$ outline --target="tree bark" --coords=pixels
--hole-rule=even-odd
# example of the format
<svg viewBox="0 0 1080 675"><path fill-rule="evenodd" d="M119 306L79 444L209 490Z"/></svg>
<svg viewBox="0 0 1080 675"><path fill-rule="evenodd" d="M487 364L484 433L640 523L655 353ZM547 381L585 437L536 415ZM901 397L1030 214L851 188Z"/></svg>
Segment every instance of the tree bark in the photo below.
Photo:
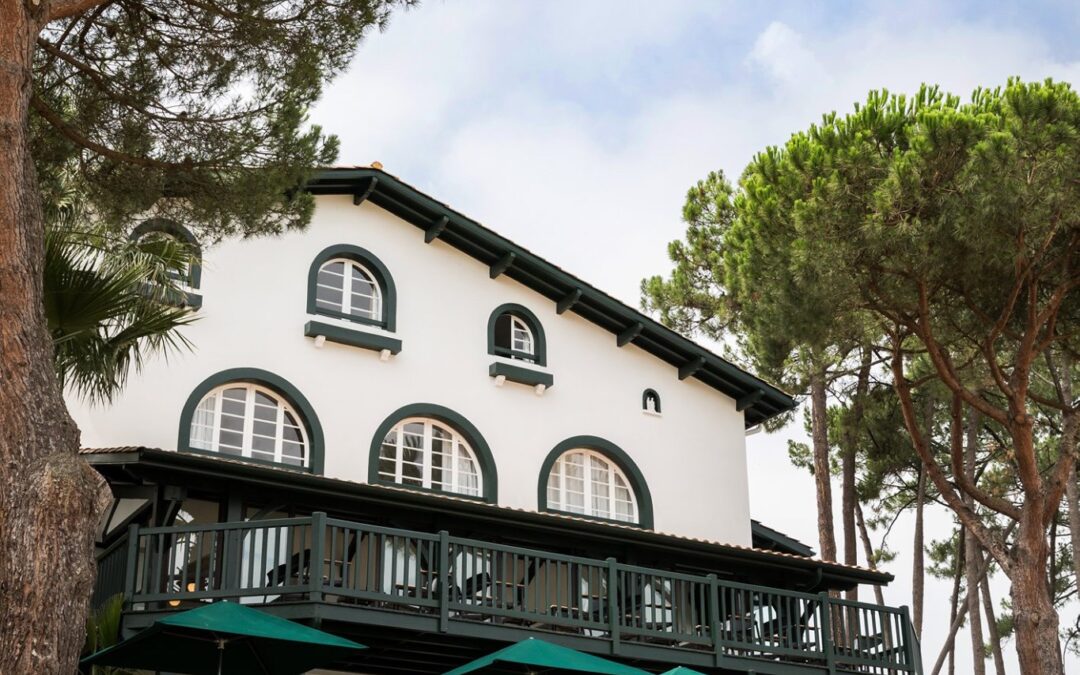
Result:
<svg viewBox="0 0 1080 675"><path fill-rule="evenodd" d="M812 447L816 489L820 554L822 560L834 562L836 558L836 546L832 506L831 475L829 457L829 446L827 428L827 399L825 374L822 370L814 373L810 378L811 396Z"/></svg>
<svg viewBox="0 0 1080 675"><path fill-rule="evenodd" d="M987 632L995 669L996 675L1006 675L1001 644L1001 637L998 629L987 575L983 574L979 582L984 611L987 624Z"/></svg>
<svg viewBox="0 0 1080 675"><path fill-rule="evenodd" d="M1073 564L1076 578L1080 584L1080 486L1078 486L1077 473L1074 467L1068 474L1066 481L1066 495L1070 541L1073 552ZM1078 413L1064 413L1063 418L1060 452L1073 452L1077 436L1078 426ZM1058 379L1062 392L1062 399L1072 401L1071 373L1070 362L1067 358Z"/></svg>
<svg viewBox="0 0 1080 675"><path fill-rule="evenodd" d="M869 385L872 357L872 353L868 346L862 349L860 368L858 372L855 391L852 401L850 419L845 427L845 440L842 452L842 526L844 563L853 566L858 565L856 515L857 498L856 491L856 453L858 442L858 431L861 426L866 395ZM849 600L858 601L858 585L846 592L845 597Z"/></svg>
<svg viewBox="0 0 1080 675"><path fill-rule="evenodd" d="M966 602L959 606L959 610L952 618L948 635L946 640L935 661L935 663L931 671L931 675L938 675L945 662L946 657L951 655L955 645L955 637L962 623L967 612L968 603ZM980 582L985 582L991 563L989 556L986 556L981 559L978 575ZM972 592L969 588L968 593Z"/></svg>
<svg viewBox="0 0 1080 675"><path fill-rule="evenodd" d="M1049 550L1040 508L1025 508L1018 528L1016 542L1011 551L1012 561L1010 579L1017 652L1022 674L1027 675L1057 675L1063 673L1059 636L1059 618L1047 583Z"/></svg>
<svg viewBox="0 0 1080 675"><path fill-rule="evenodd" d="M985 656L978 587L978 564L982 556L977 538L969 531L965 529L965 564L966 584L969 591L966 599L969 621L969 630L972 648L973 675L985 675ZM981 416L977 410L969 409L968 430L963 469L971 481L975 482L975 468ZM975 509L974 499L969 495L964 496L969 508Z"/></svg>
<svg viewBox="0 0 1080 675"><path fill-rule="evenodd" d="M93 556L95 527L109 499L103 479L77 456L79 433L67 412L53 368L51 340L44 315L42 293L43 227L39 190L30 152L28 110L32 87L31 65L35 40L46 20L47 5L33 1L0 0L0 318L0 486L0 634L4 638L0 656L0 673L69 675L76 670L77 658L85 637L85 620L96 569Z"/></svg>
<svg viewBox="0 0 1080 675"><path fill-rule="evenodd" d="M866 526L861 504L860 502L856 501L856 509L857 523L868 566L873 570L877 570L877 566L874 557L874 551ZM880 585L874 585L873 590L875 595L875 599L878 605L885 605L882 589Z"/></svg>
<svg viewBox="0 0 1080 675"><path fill-rule="evenodd" d="M915 508L915 520L913 548L912 616L913 626L916 635L922 639L925 572L924 521L924 508L926 492L926 471L920 463L917 484L917 490Z"/></svg>
<svg viewBox="0 0 1080 675"><path fill-rule="evenodd" d="M954 573L950 609L950 621L954 623L961 621L959 613L959 598L962 578L966 560L965 552L966 542L965 528L961 525L957 538L958 549L955 553L954 558L955 569ZM956 631L951 631L946 642L946 647L948 654L948 671L950 675L955 675L955 645ZM966 601L962 611L967 612Z"/></svg>

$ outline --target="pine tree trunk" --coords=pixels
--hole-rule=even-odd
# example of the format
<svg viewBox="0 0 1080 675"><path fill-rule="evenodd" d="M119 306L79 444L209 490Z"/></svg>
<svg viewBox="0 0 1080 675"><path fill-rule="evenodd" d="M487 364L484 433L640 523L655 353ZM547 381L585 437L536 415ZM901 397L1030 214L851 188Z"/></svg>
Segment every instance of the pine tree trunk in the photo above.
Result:
<svg viewBox="0 0 1080 675"><path fill-rule="evenodd" d="M961 525L957 538L958 549L955 553L954 560L955 566L950 607L950 623L956 623L959 619L959 598L966 558L964 552L966 548L965 543L966 539L965 530ZM955 675L955 645L956 631L951 631L945 647L948 653L948 671L950 675ZM964 610L966 613L966 601Z"/></svg>
<svg viewBox="0 0 1080 675"><path fill-rule="evenodd" d="M1015 545L1012 550L1011 595L1016 633L1016 647L1021 670L1026 675L1058 675L1063 672L1059 638L1059 620L1047 582L1049 548L1041 519L1041 510L1029 504L1022 511Z"/></svg>
<svg viewBox="0 0 1080 675"><path fill-rule="evenodd" d="M987 575L983 575L979 583L987 627L987 632L995 669L996 675L1006 675L1002 650L1000 633L997 626L992 597L989 586Z"/></svg>
<svg viewBox="0 0 1080 675"><path fill-rule="evenodd" d="M966 584L969 591L966 600L968 608L969 626L972 648L973 675L985 675L985 657L979 597L978 566L982 556L978 540L970 530L966 530L965 551L965 564ZM981 417L977 411L973 409L969 411L968 430L963 469L969 479L974 483ZM965 494L964 499L969 507L974 509L974 498Z"/></svg>
<svg viewBox="0 0 1080 675"><path fill-rule="evenodd" d="M827 429L827 397L825 376L823 370L813 374L810 381L811 391L812 446L816 488L820 556L824 561L836 561L836 547L832 506L831 478Z"/></svg>
<svg viewBox="0 0 1080 675"><path fill-rule="evenodd" d="M877 566L874 558L874 551L866 526L861 504L856 500L856 510L857 522L868 566L873 570L877 570ZM885 605L882 589L880 585L874 585L873 590L875 595L875 599L878 605Z"/></svg>
<svg viewBox="0 0 1080 675"><path fill-rule="evenodd" d="M926 470L920 463L917 485L917 490L915 508L915 520L913 548L912 614L913 628L917 636L922 640L925 572L924 525L924 508L926 492Z"/></svg>
<svg viewBox="0 0 1080 675"><path fill-rule="evenodd" d="M33 0L0 0L0 318L0 562L0 674L70 674L76 671L76 661L85 636L85 617L96 570L93 553L95 527L109 497L102 479L77 456L79 432L68 415L52 365L51 341L46 325L42 302L43 224L38 186L29 149L28 122L33 45L43 23L45 7Z"/></svg>
<svg viewBox="0 0 1080 675"><path fill-rule="evenodd" d="M858 564L856 514L857 497L856 492L856 451L858 443L858 431L862 424L864 405L869 383L872 354L869 348L863 348L854 396L852 402L850 423L845 428L845 439L842 457L842 529L844 549L844 563L853 566ZM858 585L845 593L847 600L858 601Z"/></svg>
<svg viewBox="0 0 1080 675"><path fill-rule="evenodd" d="M1080 486L1078 486L1077 473L1075 469L1068 474L1066 485L1066 495L1069 531L1073 554L1072 558L1076 579L1080 582ZM1075 446L1079 423L1077 413L1064 415L1061 439L1061 452L1071 451ZM1066 359L1059 378L1061 385L1063 400L1072 401L1072 394L1070 360Z"/></svg>

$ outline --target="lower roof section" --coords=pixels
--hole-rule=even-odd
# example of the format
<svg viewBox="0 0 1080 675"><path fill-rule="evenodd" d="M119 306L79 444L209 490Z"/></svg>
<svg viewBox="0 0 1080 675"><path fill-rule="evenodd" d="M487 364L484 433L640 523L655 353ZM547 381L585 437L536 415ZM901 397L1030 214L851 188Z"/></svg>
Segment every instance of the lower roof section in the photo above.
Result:
<svg viewBox="0 0 1080 675"><path fill-rule="evenodd" d="M118 497L125 489L152 486L168 487L194 498L235 497L282 504L299 512L325 511L339 516L429 531L447 530L453 534L487 540L560 550L690 573L715 574L722 578L810 592L851 589L860 584L883 585L893 581L893 575L863 568L821 561L794 553L737 546L556 513L538 512L493 505L469 498L326 477L234 459L140 447L84 449L81 455L106 477Z"/></svg>

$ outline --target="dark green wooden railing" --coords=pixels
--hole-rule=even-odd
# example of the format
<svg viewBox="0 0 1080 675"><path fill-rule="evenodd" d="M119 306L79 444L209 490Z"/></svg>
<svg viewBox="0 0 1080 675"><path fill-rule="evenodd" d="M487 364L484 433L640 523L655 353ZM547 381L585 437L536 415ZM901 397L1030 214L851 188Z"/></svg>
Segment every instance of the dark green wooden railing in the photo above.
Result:
<svg viewBox="0 0 1080 675"><path fill-rule="evenodd" d="M312 517L156 528L131 527L127 538L125 590L133 611L187 607L214 598L245 598L252 603L333 602L435 616L442 631L460 622L521 626L534 630L567 632L612 643L610 652L620 654L620 644L635 642L714 654L717 662L783 663L836 673L920 673L921 665L906 608L892 608L814 594L750 585L623 564L612 558L599 560L500 545L484 541L335 520L317 512Z"/></svg>

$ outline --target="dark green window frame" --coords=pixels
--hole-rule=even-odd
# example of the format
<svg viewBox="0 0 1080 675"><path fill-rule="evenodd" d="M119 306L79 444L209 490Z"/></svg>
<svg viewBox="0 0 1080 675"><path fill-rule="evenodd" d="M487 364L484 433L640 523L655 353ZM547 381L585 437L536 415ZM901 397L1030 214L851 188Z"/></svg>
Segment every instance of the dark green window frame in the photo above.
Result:
<svg viewBox="0 0 1080 675"><path fill-rule="evenodd" d="M651 388L646 388L642 394L642 410L648 412L654 412L657 414L662 414L661 405L661 398L657 391ZM651 395L655 401L655 408L651 411L648 406L648 400Z"/></svg>
<svg viewBox="0 0 1080 675"><path fill-rule="evenodd" d="M540 511L560 514L651 530L654 526L654 518L652 497L642 472L626 452L612 442L597 436L583 435L569 438L556 445L546 457L540 471L538 485L538 506ZM634 523L569 512L548 507L547 486L549 476L557 460L565 453L575 449L588 449L601 453L615 464L625 474L636 497L638 512L638 522Z"/></svg>
<svg viewBox="0 0 1080 675"><path fill-rule="evenodd" d="M489 503L497 503L498 476L495 461L487 442L477 428L462 415L446 407L429 403L416 403L401 407L389 415L378 427L370 444L368 477L369 483L395 486L399 488L439 494L482 501ZM381 445L384 439L394 426L403 420L412 417L431 418L449 426L462 435L476 455L482 474L482 494L478 497L414 486L403 485L381 477L378 470Z"/></svg>
<svg viewBox="0 0 1080 675"><path fill-rule="evenodd" d="M268 371L255 368L233 368L216 373L205 379L192 391L184 405L180 419L177 446L177 451L237 459L247 462L262 464L319 475L323 475L325 443L321 424L310 402L288 381ZM190 433L192 418L200 402L212 389L231 383L242 383L257 384L273 390L289 403L301 418L307 432L309 459L308 467L300 467L247 457L240 458L190 447Z"/></svg>
<svg viewBox="0 0 1080 675"><path fill-rule="evenodd" d="M488 323L488 354L510 358L527 359L536 365L543 367L547 366L546 351L546 340L542 324L533 312L520 304L507 303L497 307L490 315ZM529 328L533 334L535 349L535 354L527 354L495 346L495 338L496 320L504 314L510 314L522 320Z"/></svg>
<svg viewBox="0 0 1080 675"><path fill-rule="evenodd" d="M361 247L348 244L339 244L326 247L314 259L309 270L307 306L307 314L329 316L363 324L376 326L391 332L396 331L396 288L393 278L388 269L373 253ZM361 264L371 272L379 286L382 294L382 320L374 320L364 317L318 307L316 301L316 294L319 268L325 263L334 258L344 258Z"/></svg>
<svg viewBox="0 0 1080 675"><path fill-rule="evenodd" d="M192 291L185 292L182 302L178 297L176 304L183 305L196 309L200 308L202 304L202 294L194 291L200 290L201 276L202 248L194 234L182 225L174 221L163 218L151 218L141 223L131 230L129 238L132 242L136 242L145 235L158 232L168 235L188 245L194 253L194 259L188 268L187 278L183 280Z"/></svg>

